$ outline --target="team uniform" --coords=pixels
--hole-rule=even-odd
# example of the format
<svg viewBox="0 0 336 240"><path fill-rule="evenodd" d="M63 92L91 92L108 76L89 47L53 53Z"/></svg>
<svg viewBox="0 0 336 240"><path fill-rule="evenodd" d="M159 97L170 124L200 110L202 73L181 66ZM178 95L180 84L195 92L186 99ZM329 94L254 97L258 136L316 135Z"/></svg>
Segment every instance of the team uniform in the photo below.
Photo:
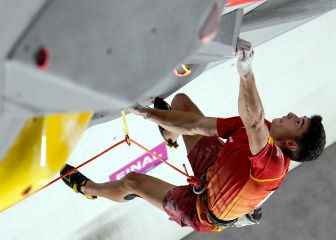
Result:
<svg viewBox="0 0 336 240"><path fill-rule="evenodd" d="M290 161L274 143L270 137L265 147L257 154L253 156L250 151L247 134L240 117L225 118L217 118L217 127L218 137L203 137L194 147L188 155L189 160L196 177L205 179L206 191L201 195L196 195L192 190L191 186L179 186L172 189L167 193L163 202L163 207L172 220L176 221L180 226L190 226L197 231L203 231L210 232L224 229L213 223L209 216L209 212L218 219L225 221L229 221L234 220L245 214L249 213L262 204L264 200L274 192L281 184L284 180L288 172ZM267 126L270 127L270 123L266 122Z"/></svg>

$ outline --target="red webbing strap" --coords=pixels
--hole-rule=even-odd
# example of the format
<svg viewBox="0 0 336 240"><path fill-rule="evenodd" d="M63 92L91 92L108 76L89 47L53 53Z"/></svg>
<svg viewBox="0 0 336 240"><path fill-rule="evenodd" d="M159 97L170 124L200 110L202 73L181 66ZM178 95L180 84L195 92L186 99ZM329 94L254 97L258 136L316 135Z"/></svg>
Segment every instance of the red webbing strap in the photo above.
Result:
<svg viewBox="0 0 336 240"><path fill-rule="evenodd" d="M194 176L189 176L187 172L184 172L178 168L168 162L164 160L157 154L152 152L147 148L142 145L136 141L130 138L129 139L131 143L133 143L147 152L153 156L154 156L160 160L163 163L167 165L176 171L183 175L187 177L187 180L189 184L196 187L200 187L201 185L201 180Z"/></svg>
<svg viewBox="0 0 336 240"><path fill-rule="evenodd" d="M125 139L116 143L102 151L84 162L77 166L74 170L67 173L58 177L35 191L29 195L36 193L46 188L62 178L72 174L75 170L77 170L87 164L93 161L99 157L105 154L114 148L127 141Z"/></svg>

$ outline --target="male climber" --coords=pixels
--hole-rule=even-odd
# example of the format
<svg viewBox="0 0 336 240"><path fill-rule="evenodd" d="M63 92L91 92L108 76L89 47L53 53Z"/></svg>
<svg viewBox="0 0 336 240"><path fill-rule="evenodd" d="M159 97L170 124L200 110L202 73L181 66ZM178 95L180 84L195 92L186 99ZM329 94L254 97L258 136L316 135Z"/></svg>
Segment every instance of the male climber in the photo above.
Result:
<svg viewBox="0 0 336 240"><path fill-rule="evenodd" d="M228 226L232 226L243 216L247 216L260 206L283 182L289 169L290 160L301 162L315 160L323 151L325 144L325 134L321 116L299 117L292 113L282 117L274 119L270 122L266 121L263 107L257 90L254 76L251 65L253 51L249 42L239 39L237 50L238 59L237 67L240 78L240 83L238 103L239 116L227 118L217 118L205 117L193 102L184 94L175 95L169 110L154 109L142 107L133 108L132 112L152 121L161 127L161 132L167 142L173 143L179 135L183 136L189 160L195 176L202 180L202 187L204 191L194 191L191 185L176 186L148 175L137 173L130 173L119 181L103 183L95 183L67 164L61 173L74 172L63 179L65 183L75 190L91 198L104 197L119 202L130 200L136 197L140 197L166 212L170 218L182 226L189 226L198 231L218 231ZM156 106L168 109L163 100L156 100L162 102Z"/></svg>

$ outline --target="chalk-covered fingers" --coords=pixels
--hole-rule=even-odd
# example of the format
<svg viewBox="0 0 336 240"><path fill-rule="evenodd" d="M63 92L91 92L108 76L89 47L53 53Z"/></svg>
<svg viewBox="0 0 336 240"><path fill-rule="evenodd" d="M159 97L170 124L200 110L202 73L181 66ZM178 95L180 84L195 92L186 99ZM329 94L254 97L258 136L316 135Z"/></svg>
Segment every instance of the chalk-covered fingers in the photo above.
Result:
<svg viewBox="0 0 336 240"><path fill-rule="evenodd" d="M237 69L240 76L243 77L247 75L248 73L252 72L252 62L254 54L254 51L251 43L243 39L240 39L239 37L237 44L236 50L237 60Z"/></svg>
<svg viewBox="0 0 336 240"><path fill-rule="evenodd" d="M130 108L128 108L128 112L133 113L133 114L141 116L145 118L148 118L150 108L142 106L143 105L137 104L136 105Z"/></svg>

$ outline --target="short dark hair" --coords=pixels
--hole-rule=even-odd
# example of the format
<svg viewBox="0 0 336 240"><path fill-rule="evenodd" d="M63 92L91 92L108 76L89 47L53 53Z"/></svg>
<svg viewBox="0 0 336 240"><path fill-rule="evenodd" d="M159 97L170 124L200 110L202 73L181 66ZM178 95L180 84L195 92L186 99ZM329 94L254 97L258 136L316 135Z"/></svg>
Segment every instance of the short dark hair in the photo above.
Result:
<svg viewBox="0 0 336 240"><path fill-rule="evenodd" d="M326 143L326 137L324 128L322 122L322 117L318 115L315 115L310 118L310 124L307 130L300 139L297 140L298 146L299 146L298 151L291 155L292 160L299 162L312 161L317 159L322 153L325 147Z"/></svg>

